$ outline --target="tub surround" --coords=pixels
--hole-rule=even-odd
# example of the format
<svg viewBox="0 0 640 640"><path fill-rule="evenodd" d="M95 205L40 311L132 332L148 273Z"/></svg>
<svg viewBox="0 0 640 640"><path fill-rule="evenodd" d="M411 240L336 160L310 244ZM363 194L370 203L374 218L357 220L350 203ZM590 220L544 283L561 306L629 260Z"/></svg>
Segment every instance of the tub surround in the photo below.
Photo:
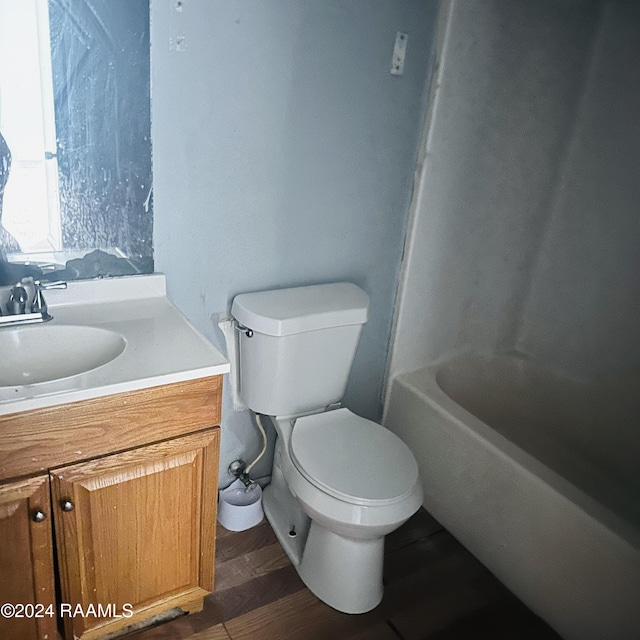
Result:
<svg viewBox="0 0 640 640"><path fill-rule="evenodd" d="M8 542L0 551L3 581L0 591L1 602L41 603L47 613L40 617L0 618L0 636L24 640L59 638L58 622L64 639L93 640L179 607L189 612L201 609L203 598L213 590L222 375L230 366L191 326L164 295L164 276L156 275L123 279L72 283L69 289L47 297L54 327L85 325L107 329L125 337L126 349L112 361L90 372L55 381L21 387L0 387L0 537ZM47 330L45 324L27 330Z"/></svg>
<svg viewBox="0 0 640 640"><path fill-rule="evenodd" d="M639 163L640 129L637 125L640 97L637 69L640 58L640 13L637 2L543 0L523 2L449 0L441 3L442 29L436 54L438 75L432 86L430 119L427 124L403 260L388 377L418 369L452 351L517 349L578 376L610 376L632 371L640 364L640 289L635 285L640 267L640 218L637 214L640 186L634 172Z"/></svg>

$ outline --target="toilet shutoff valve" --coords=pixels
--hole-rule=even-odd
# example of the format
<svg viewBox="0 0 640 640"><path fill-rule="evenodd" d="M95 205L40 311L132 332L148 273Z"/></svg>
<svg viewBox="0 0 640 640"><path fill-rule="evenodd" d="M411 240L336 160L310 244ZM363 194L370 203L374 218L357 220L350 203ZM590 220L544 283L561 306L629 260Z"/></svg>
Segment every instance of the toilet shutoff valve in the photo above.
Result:
<svg viewBox="0 0 640 640"><path fill-rule="evenodd" d="M240 459L237 459L230 464L228 470L229 473L238 479L240 479L247 489L247 490L251 490L255 489L258 485L249 475L246 471L246 465L244 461Z"/></svg>

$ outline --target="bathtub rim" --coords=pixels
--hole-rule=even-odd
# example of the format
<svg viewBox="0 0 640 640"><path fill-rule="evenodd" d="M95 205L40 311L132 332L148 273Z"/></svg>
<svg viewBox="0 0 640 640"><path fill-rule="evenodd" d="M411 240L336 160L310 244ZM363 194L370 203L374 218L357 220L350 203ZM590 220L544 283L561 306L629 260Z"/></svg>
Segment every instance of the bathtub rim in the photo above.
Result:
<svg viewBox="0 0 640 640"><path fill-rule="evenodd" d="M437 372L439 368L454 358L461 357L465 353L459 353L432 363L415 371L399 373L391 380L390 392L394 384L399 384L417 395L445 420L452 420L472 438L490 446L507 464L520 466L533 481L543 483L559 495L569 500L594 521L604 534L608 533L612 534L619 551L629 558L630 562L639 563L637 554L640 549L640 529L620 515L596 499L546 464L478 418L455 401L437 383ZM387 424L387 410L382 424ZM512 356L513 353L494 354Z"/></svg>

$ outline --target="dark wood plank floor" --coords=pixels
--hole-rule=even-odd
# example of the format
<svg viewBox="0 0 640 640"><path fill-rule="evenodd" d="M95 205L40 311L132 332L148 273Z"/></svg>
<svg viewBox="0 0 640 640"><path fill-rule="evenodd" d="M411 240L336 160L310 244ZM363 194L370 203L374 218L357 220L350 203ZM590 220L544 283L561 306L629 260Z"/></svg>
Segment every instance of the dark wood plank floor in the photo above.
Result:
<svg viewBox="0 0 640 640"><path fill-rule="evenodd" d="M348 615L337 612L320 601L306 589L280 546L266 521L246 532L230 533L218 525L216 563L216 592L206 599L202 612L182 616L158 626L129 634L126 639L138 640L312 640L475 640L484 638L498 640L558 640L559 636L515 598L509 591L426 512L422 510L387 538L385 554L385 594L382 602L374 611L360 615Z"/></svg>

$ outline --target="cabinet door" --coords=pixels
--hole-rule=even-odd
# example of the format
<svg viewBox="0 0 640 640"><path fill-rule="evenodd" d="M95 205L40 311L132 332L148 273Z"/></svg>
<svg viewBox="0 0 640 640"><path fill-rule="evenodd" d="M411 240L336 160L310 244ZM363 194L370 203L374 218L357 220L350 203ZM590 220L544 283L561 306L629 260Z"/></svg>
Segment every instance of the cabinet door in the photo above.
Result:
<svg viewBox="0 0 640 640"><path fill-rule="evenodd" d="M53 562L52 531L48 475L0 485L0 604L27 605L13 609L4 607L0 616L0 637L15 640L53 640L57 638Z"/></svg>
<svg viewBox="0 0 640 640"><path fill-rule="evenodd" d="M52 491L61 585L62 616L67 637L87 640L95 638L174 607L197 608L202 606L202 598L213 590L215 525L216 516L219 437L218 428L51 471Z"/></svg>

